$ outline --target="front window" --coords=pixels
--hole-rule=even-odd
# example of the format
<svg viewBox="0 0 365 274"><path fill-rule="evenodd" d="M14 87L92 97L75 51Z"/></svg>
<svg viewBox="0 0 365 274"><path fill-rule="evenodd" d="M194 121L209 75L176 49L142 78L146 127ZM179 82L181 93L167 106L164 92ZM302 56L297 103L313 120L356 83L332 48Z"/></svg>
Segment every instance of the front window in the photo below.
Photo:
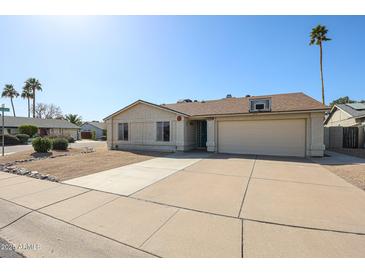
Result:
<svg viewBox="0 0 365 274"><path fill-rule="evenodd" d="M128 141L128 123L119 123L118 126L118 139L124 141Z"/></svg>
<svg viewBox="0 0 365 274"><path fill-rule="evenodd" d="M156 136L157 141L161 141L168 142L170 141L170 122L157 122L156 125L156 131L157 135Z"/></svg>

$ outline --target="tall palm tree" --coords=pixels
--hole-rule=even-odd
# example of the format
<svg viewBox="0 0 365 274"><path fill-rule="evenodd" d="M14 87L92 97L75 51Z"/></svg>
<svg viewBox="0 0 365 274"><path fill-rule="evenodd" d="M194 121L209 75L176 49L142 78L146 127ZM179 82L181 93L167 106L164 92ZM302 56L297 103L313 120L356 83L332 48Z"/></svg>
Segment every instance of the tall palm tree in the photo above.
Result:
<svg viewBox="0 0 365 274"><path fill-rule="evenodd" d="M310 45L319 45L320 49L320 71L322 87L322 103L325 104L324 88L323 71L322 60L323 56L322 49L322 44L323 42L331 40L331 39L326 36L326 35L328 31L326 27L322 25L317 25L316 27L312 29L310 36Z"/></svg>
<svg viewBox="0 0 365 274"><path fill-rule="evenodd" d="M72 123L78 126L81 126L82 122L82 117L76 114L67 114L69 115L65 115L65 119L71 123Z"/></svg>
<svg viewBox="0 0 365 274"><path fill-rule="evenodd" d="M32 90L33 108L33 118L35 118L35 97L36 91L42 91L42 86L40 82L35 78L28 78L25 83L25 87L30 88Z"/></svg>
<svg viewBox="0 0 365 274"><path fill-rule="evenodd" d="M17 92L12 84L6 84L4 88L2 93L2 97L5 97L10 98L13 112L14 117L16 117L15 109L14 106L13 102L13 98L15 98L19 96L19 93Z"/></svg>
<svg viewBox="0 0 365 274"><path fill-rule="evenodd" d="M31 90L30 86L25 85L23 88L21 95L21 98L26 99L27 99L28 105L28 119L30 116L30 99L34 98L33 97L32 88Z"/></svg>

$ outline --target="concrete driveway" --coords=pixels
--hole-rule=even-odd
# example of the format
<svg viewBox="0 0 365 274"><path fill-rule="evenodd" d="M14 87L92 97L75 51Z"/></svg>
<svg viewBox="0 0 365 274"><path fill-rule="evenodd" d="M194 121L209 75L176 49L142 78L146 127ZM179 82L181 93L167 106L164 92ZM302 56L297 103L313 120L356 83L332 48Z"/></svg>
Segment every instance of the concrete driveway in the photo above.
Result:
<svg viewBox="0 0 365 274"><path fill-rule="evenodd" d="M327 170L319 164L306 160L269 157L250 157L214 154L182 154L167 158L149 160L138 166L132 165L127 169L118 169L93 175L95 180L90 177L74 181L74 185L57 184L3 173L0 173L0 237L12 243L39 243L40 249L19 251L26 256L35 257L200 257L365 257L365 193ZM134 180L139 187L132 188Z"/></svg>

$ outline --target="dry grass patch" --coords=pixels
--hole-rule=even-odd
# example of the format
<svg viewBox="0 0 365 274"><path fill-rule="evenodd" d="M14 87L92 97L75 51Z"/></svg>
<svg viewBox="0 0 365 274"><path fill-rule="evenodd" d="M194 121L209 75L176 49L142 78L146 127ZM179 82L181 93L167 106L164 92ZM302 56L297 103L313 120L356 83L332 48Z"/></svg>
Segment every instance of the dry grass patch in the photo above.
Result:
<svg viewBox="0 0 365 274"><path fill-rule="evenodd" d="M156 157L166 155L166 153L154 152L132 152L108 150L106 147L97 147L93 153L81 153L81 149L76 153L72 153L68 156L42 160L41 161L37 161L18 164L17 167L21 167L44 174L49 174L56 177L62 181L110 169L120 167L126 165L143 161Z"/></svg>

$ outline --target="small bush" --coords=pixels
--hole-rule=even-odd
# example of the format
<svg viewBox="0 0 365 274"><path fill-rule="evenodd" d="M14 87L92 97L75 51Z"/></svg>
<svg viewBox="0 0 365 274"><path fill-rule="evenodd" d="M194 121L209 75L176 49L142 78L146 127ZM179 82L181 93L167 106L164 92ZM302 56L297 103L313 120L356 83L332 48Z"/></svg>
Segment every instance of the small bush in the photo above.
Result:
<svg viewBox="0 0 365 274"><path fill-rule="evenodd" d="M7 145L19 145L21 143L19 139L15 136L13 135L5 134L4 137L4 144ZM2 135L0 135L0 146L2 143Z"/></svg>
<svg viewBox="0 0 365 274"><path fill-rule="evenodd" d="M63 138L55 138L54 140L53 138L52 144L52 148L55 150L67 150L68 147L68 143L67 139Z"/></svg>
<svg viewBox="0 0 365 274"><path fill-rule="evenodd" d="M65 139L67 139L68 143L75 143L75 139L71 136L69 136Z"/></svg>
<svg viewBox="0 0 365 274"><path fill-rule="evenodd" d="M92 131L91 138L92 140L96 140L96 131Z"/></svg>
<svg viewBox="0 0 365 274"><path fill-rule="evenodd" d="M20 134L26 134L31 137L33 137L38 131L38 127L31 125L21 125L18 129Z"/></svg>
<svg viewBox="0 0 365 274"><path fill-rule="evenodd" d="M17 134L16 136L22 144L27 144L28 142L28 138L29 140L30 136L26 134Z"/></svg>
<svg viewBox="0 0 365 274"><path fill-rule="evenodd" d="M50 150L52 146L52 142L47 138L37 137L32 140L32 145L35 151L39 153L46 153Z"/></svg>

